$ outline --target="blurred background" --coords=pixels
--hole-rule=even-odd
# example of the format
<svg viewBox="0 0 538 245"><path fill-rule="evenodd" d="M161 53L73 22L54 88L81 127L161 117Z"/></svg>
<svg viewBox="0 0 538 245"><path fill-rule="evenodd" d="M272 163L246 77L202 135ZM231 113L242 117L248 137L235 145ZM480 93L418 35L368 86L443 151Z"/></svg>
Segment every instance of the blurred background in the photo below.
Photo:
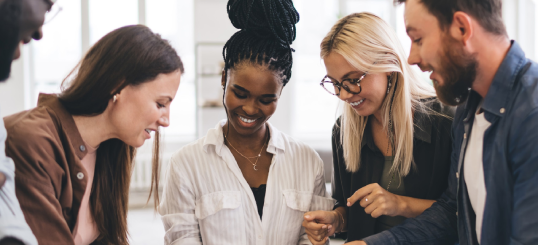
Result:
<svg viewBox="0 0 538 245"><path fill-rule="evenodd" d="M44 36L42 40L24 46L21 58L13 64L10 82L0 84L0 102L3 106L1 117L34 107L39 93L58 93L62 81L76 65L88 49L105 34L121 26L137 24L144 24L171 42L183 60L185 70L177 96L172 105L171 126L163 130L163 171L167 169L168 157L182 146L204 135L209 128L213 128L225 115L221 101L220 72L222 68L222 48L227 39L237 30L230 24L226 11L226 0L58 0L53 8L53 18L47 20L43 28ZM402 6L394 6L391 0L293 0L301 18L297 26L297 38L292 46L296 51L294 55L293 75L290 82L284 89L277 111L270 121L275 126L289 135L312 146L324 160L326 167L326 178L328 188L332 171L331 152L331 129L338 115L338 100L324 91L318 84L325 74L323 63L319 57L319 44L324 36L338 19L350 13L367 11L376 14L388 22L397 32L404 49L408 51L411 43L405 32ZM151 176L151 142L147 142L138 152L131 185L129 223L132 244L163 244L164 231L158 214L154 213L152 203L146 204ZM504 0L503 14L510 38L517 40L531 59L538 57L538 25L536 15L538 8L538 0ZM429 74L424 74L424 79L428 79ZM333 241L334 245L343 241Z"/></svg>

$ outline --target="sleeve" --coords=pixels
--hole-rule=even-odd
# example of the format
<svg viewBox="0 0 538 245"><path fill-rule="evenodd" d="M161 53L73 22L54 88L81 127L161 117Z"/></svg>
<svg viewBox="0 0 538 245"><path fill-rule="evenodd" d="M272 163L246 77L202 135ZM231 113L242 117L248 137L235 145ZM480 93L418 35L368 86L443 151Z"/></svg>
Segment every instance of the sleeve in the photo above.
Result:
<svg viewBox="0 0 538 245"><path fill-rule="evenodd" d="M538 244L538 233L535 231L538 226L538 187L538 151L538 110L534 109L516 128L517 130L510 142L516 142L510 148L510 156L509 163L512 168L512 174L514 178L513 195L513 208L511 228L512 230L511 244Z"/></svg>
<svg viewBox="0 0 538 245"><path fill-rule="evenodd" d="M343 156L343 150L342 145L340 142L340 119L338 119L332 130L332 145L333 167L333 172L331 184L332 188L332 198L336 200L336 205L335 203L334 210L338 207L346 207L347 199L344 195L344 192L342 184L340 164L345 164Z"/></svg>
<svg viewBox="0 0 538 245"><path fill-rule="evenodd" d="M202 245L199 228L198 220L195 215L195 204L196 198L187 176L182 174L186 172L178 169L185 161L178 153L171 158L169 165L169 170L166 175L162 198L159 206L159 210L165 231L165 244L184 245Z"/></svg>
<svg viewBox="0 0 538 245"><path fill-rule="evenodd" d="M327 195L326 188L326 184L324 178L324 164L321 158L315 153L316 158L315 159L316 164L315 165L318 170L317 173L314 185L313 195L310 207L310 211L324 210L327 211L332 210L334 204L334 200ZM301 227L301 236L298 245L310 245L312 244L309 240L304 227ZM329 244L329 241L326 243Z"/></svg>
<svg viewBox="0 0 538 245"><path fill-rule="evenodd" d="M58 192L53 183L57 183L59 178L66 178L59 174L52 176L48 173L59 173L63 171L54 168L60 168L55 156L55 153L63 150L53 142L57 142L49 136L54 134L45 127L40 127L36 128L30 132L26 129L14 127L8 130L8 137L6 141L6 154L13 159L16 167L15 183L16 185L16 195L18 199L26 221L40 244L74 244L71 231L64 217L62 208L57 194Z"/></svg>
<svg viewBox="0 0 538 245"><path fill-rule="evenodd" d="M4 141L3 138L0 142L0 171L6 176L5 184L0 189L0 241L6 238L11 237L23 242L26 245L38 245L37 241L25 219L16 196L15 190L14 165L11 159L5 156L4 151ZM0 122L0 131L4 130Z"/></svg>
<svg viewBox="0 0 538 245"><path fill-rule="evenodd" d="M458 183L456 176L458 165L459 154L454 135L454 127L452 133L452 148L450 172L448 178L448 188L437 201L429 208L416 218L408 219L402 224L391 229L371 236L363 239L368 245L387 244L407 245L414 244L444 244L451 245L455 243L458 237L457 228L457 205L456 196Z"/></svg>

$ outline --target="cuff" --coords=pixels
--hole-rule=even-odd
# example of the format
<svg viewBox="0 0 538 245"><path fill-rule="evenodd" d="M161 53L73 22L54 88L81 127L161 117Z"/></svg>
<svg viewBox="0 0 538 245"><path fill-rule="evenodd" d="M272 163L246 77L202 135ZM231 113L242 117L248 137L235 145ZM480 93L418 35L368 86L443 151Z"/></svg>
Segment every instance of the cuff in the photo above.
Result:
<svg viewBox="0 0 538 245"><path fill-rule="evenodd" d="M362 239L367 245L386 244L399 244L399 243L394 235L389 231L385 231L368 237L363 239Z"/></svg>

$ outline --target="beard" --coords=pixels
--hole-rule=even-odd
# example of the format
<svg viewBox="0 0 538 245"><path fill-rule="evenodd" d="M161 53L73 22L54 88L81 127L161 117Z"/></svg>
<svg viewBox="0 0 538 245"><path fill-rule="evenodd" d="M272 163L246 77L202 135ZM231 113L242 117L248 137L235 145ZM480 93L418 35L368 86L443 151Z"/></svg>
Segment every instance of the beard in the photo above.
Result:
<svg viewBox="0 0 538 245"><path fill-rule="evenodd" d="M21 11L21 0L6 0L0 7L0 82L5 80L9 77L11 70L11 66L15 52L18 47L20 41L19 38L20 25Z"/></svg>
<svg viewBox="0 0 538 245"><path fill-rule="evenodd" d="M434 79L433 84L439 100L443 103L452 106L456 106L465 102L469 96L472 85L476 77L478 65L478 62L475 54L471 54L465 51L462 44L449 35L446 35L446 41L443 45L443 49L440 55L440 68L438 72L445 82L442 85Z"/></svg>

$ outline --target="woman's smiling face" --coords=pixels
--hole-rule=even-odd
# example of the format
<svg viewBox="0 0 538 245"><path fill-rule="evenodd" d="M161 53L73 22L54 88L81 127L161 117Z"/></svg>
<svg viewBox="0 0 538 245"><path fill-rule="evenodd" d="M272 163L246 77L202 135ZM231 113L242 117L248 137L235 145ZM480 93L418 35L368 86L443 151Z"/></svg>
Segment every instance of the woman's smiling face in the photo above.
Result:
<svg viewBox="0 0 538 245"><path fill-rule="evenodd" d="M377 112L380 108L387 94L388 82L388 73L368 73L362 80L360 83L362 89L359 94L352 94L343 89L340 90L339 99L347 103L361 116L369 116ZM340 81L347 79L359 79L364 73L364 71L359 71L346 61L343 56L335 52L332 52L324 58L325 67L329 76Z"/></svg>
<svg viewBox="0 0 538 245"><path fill-rule="evenodd" d="M226 84L223 76L223 84L225 88L224 105L226 106L229 122L238 134L245 136L252 135L260 130L268 119L273 115L276 110L278 101L283 87L280 76L275 72L263 66L249 64L238 66L228 71L228 80Z"/></svg>

